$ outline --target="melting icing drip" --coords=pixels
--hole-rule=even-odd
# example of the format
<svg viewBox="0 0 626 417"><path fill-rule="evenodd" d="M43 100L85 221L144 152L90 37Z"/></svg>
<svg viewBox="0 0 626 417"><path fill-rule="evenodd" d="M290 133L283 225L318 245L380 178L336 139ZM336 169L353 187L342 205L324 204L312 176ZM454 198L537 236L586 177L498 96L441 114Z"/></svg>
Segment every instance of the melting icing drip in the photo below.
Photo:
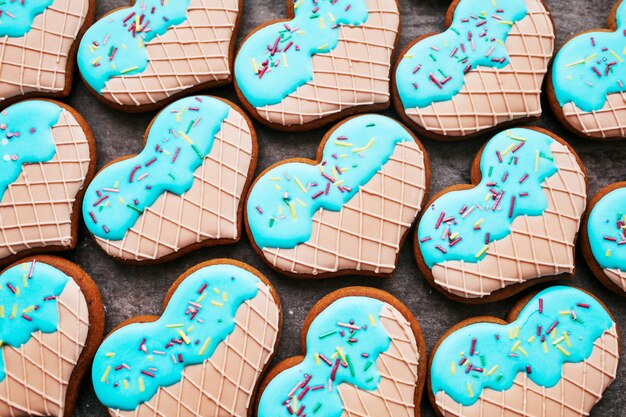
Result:
<svg viewBox="0 0 626 417"><path fill-rule="evenodd" d="M599 265L605 269L617 269L622 271L626 271L626 188L617 188L606 195L596 204L590 214L588 222L588 233L590 246L594 256Z"/></svg>
<svg viewBox="0 0 626 417"><path fill-rule="evenodd" d="M54 0L3 0L0 5L0 37L23 37L31 30L34 19L52 5Z"/></svg>

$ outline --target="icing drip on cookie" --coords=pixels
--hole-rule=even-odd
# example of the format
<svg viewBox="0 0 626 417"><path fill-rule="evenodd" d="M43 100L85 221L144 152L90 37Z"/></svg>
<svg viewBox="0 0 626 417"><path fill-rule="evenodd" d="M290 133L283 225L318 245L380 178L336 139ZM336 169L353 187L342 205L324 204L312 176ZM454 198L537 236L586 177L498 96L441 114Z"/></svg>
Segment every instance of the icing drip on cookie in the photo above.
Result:
<svg viewBox="0 0 626 417"><path fill-rule="evenodd" d="M176 290L162 316L155 322L130 324L119 329L107 337L96 354L92 371L93 384L99 400L108 408L131 411L152 398L160 387L168 387L182 380L184 368L200 364L211 358L216 349L235 330L235 316L240 306L257 295L260 280L251 273L232 265L214 265L198 270L185 279Z"/></svg>
<svg viewBox="0 0 626 417"><path fill-rule="evenodd" d="M0 275L0 346L9 346L18 348L27 343L34 332L52 333L56 332L59 324L59 311L56 299L63 291L70 278L61 271L49 265L34 261L14 266ZM5 379L4 355L0 354L0 381Z"/></svg>
<svg viewBox="0 0 626 417"><path fill-rule="evenodd" d="M512 26L527 15L525 0L500 1L488 0L461 0L455 9L453 22L447 31L421 40L409 49L399 63L396 73L396 83L400 98L405 108L424 108L436 102L449 101L461 90L465 82L465 74L479 67L503 68L509 65L509 55L506 49L505 43Z"/></svg>
<svg viewBox="0 0 626 417"><path fill-rule="evenodd" d="M30 0L26 1L20 0L4 0L0 6L0 37L22 37L31 30L34 19L52 5L54 0Z"/></svg>
<svg viewBox="0 0 626 417"><path fill-rule="evenodd" d="M541 292L526 305L515 321L507 325L488 323L471 324L456 331L447 337L436 350L431 367L431 381L433 394L443 391L455 401L465 406L469 406L477 402L484 389L506 391L512 386L517 374L523 372L537 385L548 388L557 384L561 378L563 363L579 363L589 358L594 347L594 342L615 325L610 315L595 298L579 290L568 287L552 287Z"/></svg>
<svg viewBox="0 0 626 417"><path fill-rule="evenodd" d="M77 56L79 68L83 78L92 89L99 93L105 88L107 81L116 76L126 76L140 74L147 68L149 60L145 45L156 37L164 34L172 27L183 23L186 19L190 0L141 0L135 2L134 6L116 11L98 21L86 32L81 42Z"/></svg>
<svg viewBox="0 0 626 417"><path fill-rule="evenodd" d="M626 188L617 188L606 195L596 204L589 215L588 225L588 233L590 246L595 259L603 269L617 269L621 271L626 271Z"/></svg>
<svg viewBox="0 0 626 417"><path fill-rule="evenodd" d="M626 67L626 3L622 3L616 13L617 27L616 32L588 32L580 35L567 42L558 53L554 60L552 76L554 90L557 100L562 107L569 103L574 103L581 111L589 112L600 110L606 103L607 95L626 91L626 79L625 75Z"/></svg>
<svg viewBox="0 0 626 417"><path fill-rule="evenodd" d="M0 201L9 185L15 181L21 173L23 164L46 162L52 159L56 152L51 129L57 124L61 113L61 108L56 104L46 101L29 100L19 103L9 107L0 113Z"/></svg>
<svg viewBox="0 0 626 417"><path fill-rule="evenodd" d="M260 400L258 412L258 417L267 417L313 415L317 417L339 417L345 412L339 393L339 385L346 383L363 390L374 391L382 380L376 362L380 354L386 352L390 345L391 340L380 320L380 313L384 305L381 301L365 297L345 297L336 301L319 314L313 321L307 332L306 345L307 353L302 363L283 371L271 381L264 391Z"/></svg>
<svg viewBox="0 0 626 417"><path fill-rule="evenodd" d="M144 150L136 156L110 165L100 172L87 189L83 204L83 215L90 232L100 238L111 240L121 240L147 207L151 206L163 193L168 192L181 195L190 189L194 180L194 173L202 164L204 159L211 151L215 136L221 129L223 123L231 108L221 100L198 96L177 101L163 110L155 119L150 129Z"/></svg>
<svg viewBox="0 0 626 417"><path fill-rule="evenodd" d="M512 222L519 216L541 216L548 204L541 184L558 171L550 149L554 139L538 131L527 129L511 129L497 135L489 141L483 151L480 163L482 179L478 185L470 189L445 193L426 209L418 227L418 237L420 249L425 262L429 268L447 261L458 260L475 263L481 260L486 256L490 243L510 235Z"/></svg>
<svg viewBox="0 0 626 417"><path fill-rule="evenodd" d="M291 21L272 24L261 29L248 38L239 51L235 64L235 75L238 87L253 107L260 107L279 103L301 86L312 80L313 74L312 55L327 53L335 49L339 41L339 28L343 25L357 26L367 22L368 12L365 0L294 0L295 17Z"/></svg>
<svg viewBox="0 0 626 417"><path fill-rule="evenodd" d="M389 159L393 153L395 146L411 137L402 125L387 117L375 115L367 115L350 119L335 130L325 143L321 163L314 165L297 162L280 164L261 176L254 185L247 203L247 216L250 229L257 245L261 248L291 248L310 239L312 231L312 219L316 212L321 209L339 211L381 168Z"/></svg>

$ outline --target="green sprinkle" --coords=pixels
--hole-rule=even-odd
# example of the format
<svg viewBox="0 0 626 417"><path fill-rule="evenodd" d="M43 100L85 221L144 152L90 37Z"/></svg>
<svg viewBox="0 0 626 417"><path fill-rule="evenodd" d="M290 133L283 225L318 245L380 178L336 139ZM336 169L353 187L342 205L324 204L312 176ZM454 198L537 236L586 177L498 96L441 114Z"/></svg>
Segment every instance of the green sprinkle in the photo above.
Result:
<svg viewBox="0 0 626 417"><path fill-rule="evenodd" d="M352 377L356 376L355 375L355 373L354 368L350 359L349 355L345 355L349 370Z"/></svg>
<svg viewBox="0 0 626 417"><path fill-rule="evenodd" d="M136 207L132 205L128 204L127 203L127 207L128 207L136 211L140 214L143 214L143 211Z"/></svg>
<svg viewBox="0 0 626 417"><path fill-rule="evenodd" d="M373 363L370 359L366 364L364 368L364 372L366 372L373 364Z"/></svg>
<svg viewBox="0 0 626 417"><path fill-rule="evenodd" d="M191 144L192 149L194 150L199 157L200 159L204 159L204 155L202 155L200 151L195 144Z"/></svg>
<svg viewBox="0 0 626 417"><path fill-rule="evenodd" d="M169 172L171 173L168 173L168 176L174 180L176 180L175 175L174 177L173 173Z"/></svg>
<svg viewBox="0 0 626 417"><path fill-rule="evenodd" d="M190 120L189 126L188 127L186 131L186 132L188 135L191 129L192 129L193 125L195 122L194 120Z"/></svg>
<svg viewBox="0 0 626 417"><path fill-rule="evenodd" d="M375 125L375 123L370 123L366 124L366 127L374 127Z"/></svg>
<svg viewBox="0 0 626 417"><path fill-rule="evenodd" d="M488 176L491 177L493 172L493 166L490 166L488 173Z"/></svg>
<svg viewBox="0 0 626 417"><path fill-rule="evenodd" d="M313 413L317 413L322 406L322 405L323 404L318 402L314 407L313 409Z"/></svg>
<svg viewBox="0 0 626 417"><path fill-rule="evenodd" d="M435 62L437 62L437 60L433 54L431 54L433 53L429 54L430 58Z"/></svg>
<svg viewBox="0 0 626 417"><path fill-rule="evenodd" d="M324 338L328 337L337 333L337 330L331 330L319 336L320 339L324 339Z"/></svg>

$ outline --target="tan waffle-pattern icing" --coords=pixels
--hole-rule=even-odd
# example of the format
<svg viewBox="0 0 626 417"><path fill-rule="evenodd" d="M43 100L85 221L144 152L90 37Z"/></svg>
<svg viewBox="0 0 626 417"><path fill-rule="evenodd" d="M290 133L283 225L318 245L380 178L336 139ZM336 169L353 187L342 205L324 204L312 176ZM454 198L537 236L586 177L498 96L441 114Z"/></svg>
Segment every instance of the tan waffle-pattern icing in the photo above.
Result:
<svg viewBox="0 0 626 417"><path fill-rule="evenodd" d="M566 121L578 131L588 136L601 139L622 138L626 137L626 93L616 93L607 95L607 100L602 109L591 112L585 112L580 109L573 103L567 103L562 109Z"/></svg>
<svg viewBox="0 0 626 417"><path fill-rule="evenodd" d="M576 158L565 145L555 141L550 148L559 171L544 181L543 188L549 205L542 216L519 216L513 221L510 235L491 244L486 257L479 262L469 263L458 261L448 261L433 266L432 273L436 284L451 294L466 298L478 298L487 296L495 291L511 285L519 284L535 278L562 274L573 273L575 267L574 262L575 242L581 217L586 207L586 184L585 175Z"/></svg>
<svg viewBox="0 0 626 417"><path fill-rule="evenodd" d="M108 410L110 415L116 417L163 417L167 416L186 417L236 417L246 417L258 378L273 353L273 349L279 330L279 310L267 285L259 284L259 292L255 298L244 303L238 310L235 317L236 329L218 347L212 356L202 364L188 367L184 370L182 381L169 387L159 389L153 398L133 411Z"/></svg>
<svg viewBox="0 0 626 417"><path fill-rule="evenodd" d="M604 269L603 271L606 276L609 279L621 289L626 292L626 272L616 269Z"/></svg>
<svg viewBox="0 0 626 417"><path fill-rule="evenodd" d="M435 394L436 404L444 417L484 417L488 416L511 417L587 417L591 409L601 398L603 393L616 377L619 359L619 343L616 329L614 325L594 342L594 348L590 357L579 363L564 363L561 380L553 387L549 388L539 386L530 380L525 373L519 373L510 389L501 392L490 389L485 389L476 403L468 407L462 406L442 391Z"/></svg>
<svg viewBox="0 0 626 417"><path fill-rule="evenodd" d="M339 41L337 47L328 53L314 55L312 61L313 79L285 98L281 103L256 109L260 117L270 122L285 125L300 125L326 117L357 106L381 105L389 102L389 78L391 63L391 58L399 31L400 16L396 0L366 0L369 12L367 21L363 25L355 26L340 26L339 31Z"/></svg>
<svg viewBox="0 0 626 417"><path fill-rule="evenodd" d="M24 36L12 38L7 36L0 38L0 101L24 94L37 92L44 93L59 93L63 91L66 85L66 77L71 75L66 73L68 64L69 54L78 34L86 19L90 4L90 0L55 0L52 5L34 19L31 30Z"/></svg>
<svg viewBox="0 0 626 417"><path fill-rule="evenodd" d="M52 246L59 247L69 247L72 243L72 226L73 208L77 194L82 188L89 170L90 160L90 147L87 137L75 117L68 110L63 109L58 122L52 129L56 152L52 160L44 163L29 164L24 166L20 175L15 182L9 185L0 202L0 260L21 251L35 248Z"/></svg>
<svg viewBox="0 0 626 417"><path fill-rule="evenodd" d="M192 188L181 196L171 193L163 193L152 206L146 209L122 240L114 241L96 238L99 245L110 255L127 260L141 261L158 259L176 252L185 247L203 242L214 240L236 240L240 237L239 222L239 209L242 193L246 183L253 152L253 144L250 129L246 119L236 110L231 109L215 139L210 152L206 157L201 167L196 170Z"/></svg>
<svg viewBox="0 0 626 417"><path fill-rule="evenodd" d="M362 186L358 193L338 212L320 209L314 216L312 234L310 240L291 249L263 248L262 253L270 263L279 269L293 273L315 275L346 270L368 271L373 273L390 274L395 268L396 258L400 248L401 240L414 221L421 207L426 187L426 176L423 153L415 142L411 140L396 145L394 152L389 160L366 185Z"/></svg>
<svg viewBox="0 0 626 417"><path fill-rule="evenodd" d="M405 109L407 116L422 128L439 135L460 136L472 134L508 121L541 116L540 98L542 83L554 50L555 36L554 26L549 13L542 0L526 0L528 15L512 27L506 42L506 48L509 54L509 65L501 69L481 67L466 74L464 87L452 100L434 103L428 107Z"/></svg>
<svg viewBox="0 0 626 417"><path fill-rule="evenodd" d="M239 12L239 0L191 0L186 21L179 25L171 28L164 34L146 44L149 62L145 71L136 75L115 77L108 81L102 94L106 99L119 105L133 106L150 105L166 99L185 90L202 84L227 82L231 75L229 58L232 38Z"/></svg>
<svg viewBox="0 0 626 417"><path fill-rule="evenodd" d="M86 300L78 285L71 278L57 300L59 311L59 322L58 331L54 333L35 332L26 344L19 348L4 346L1 351L4 358L7 376L0 384L0 415L13 417L22 416L64 416L67 387L74 368L86 343L89 327L89 314Z"/></svg>

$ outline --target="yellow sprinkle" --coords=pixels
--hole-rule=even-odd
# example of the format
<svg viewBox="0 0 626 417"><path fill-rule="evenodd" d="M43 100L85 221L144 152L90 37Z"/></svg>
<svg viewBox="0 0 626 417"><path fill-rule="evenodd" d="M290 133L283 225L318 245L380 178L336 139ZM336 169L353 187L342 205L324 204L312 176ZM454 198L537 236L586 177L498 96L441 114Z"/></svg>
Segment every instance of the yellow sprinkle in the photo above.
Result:
<svg viewBox="0 0 626 417"><path fill-rule="evenodd" d="M334 22L336 21L336 20L331 12L329 12L328 15L329 19Z"/></svg>
<svg viewBox="0 0 626 417"><path fill-rule="evenodd" d="M24 314L26 314L34 310L35 308L35 307L31 305L32 306L30 306L26 308L21 312Z"/></svg>
<svg viewBox="0 0 626 417"><path fill-rule="evenodd" d="M205 352L209 345L211 341L211 339L209 336L205 341L201 349L200 348L199 354L200 356L204 355Z"/></svg>
<svg viewBox="0 0 626 417"><path fill-rule="evenodd" d="M335 145L339 146L348 147L352 147L353 145L351 143L342 141L335 141Z"/></svg>
<svg viewBox="0 0 626 417"><path fill-rule="evenodd" d="M145 48L144 47L143 39L140 37L137 38L138 42L138 46L141 48Z"/></svg>
<svg viewBox="0 0 626 417"><path fill-rule="evenodd" d="M369 314L369 318L370 324L374 327L376 326L376 322L372 314Z"/></svg>
<svg viewBox="0 0 626 417"><path fill-rule="evenodd" d="M540 155L539 150L536 150L535 170L536 173L539 169L540 159Z"/></svg>
<svg viewBox="0 0 626 417"><path fill-rule="evenodd" d="M317 366L321 365L321 362L319 354L315 354L314 357L315 357L315 361Z"/></svg>
<svg viewBox="0 0 626 417"><path fill-rule="evenodd" d="M300 0L294 5L294 9L297 9L303 2L303 0Z"/></svg>
<svg viewBox="0 0 626 417"><path fill-rule="evenodd" d="M508 21L502 20L498 22L501 24L505 24L511 26L514 24L512 21Z"/></svg>
<svg viewBox="0 0 626 417"><path fill-rule="evenodd" d="M194 329L194 327L196 326L192 325L188 327L186 331L186 333L191 333Z"/></svg>
<svg viewBox="0 0 626 417"><path fill-rule="evenodd" d="M283 214L283 209L281 204L278 208L278 212L279 216L282 216Z"/></svg>
<svg viewBox="0 0 626 417"><path fill-rule="evenodd" d="M489 245L485 245L475 256L477 259L481 257L486 253L489 248Z"/></svg>
<svg viewBox="0 0 626 417"><path fill-rule="evenodd" d="M510 340L514 339L513 330L511 327L509 330L509 338Z"/></svg>
<svg viewBox="0 0 626 417"><path fill-rule="evenodd" d="M164 326L167 328L178 328L183 327L183 324L181 323L177 323L179 324L171 324Z"/></svg>
<svg viewBox="0 0 626 417"><path fill-rule="evenodd" d="M12 315L11 313L11 318L15 318L17 314L17 304L14 304L13 306Z"/></svg>
<svg viewBox="0 0 626 417"><path fill-rule="evenodd" d="M270 179L273 181L280 181L283 180L279 177L271 177Z"/></svg>
<svg viewBox="0 0 626 417"><path fill-rule="evenodd" d="M199 304L203 301L207 294L206 292L202 294L196 301L197 304Z"/></svg>
<svg viewBox="0 0 626 417"><path fill-rule="evenodd" d="M252 57L251 62L253 69L253 73L255 73L255 75L258 71L258 64L255 58L253 58Z"/></svg>
<svg viewBox="0 0 626 417"><path fill-rule="evenodd" d="M0 305L0 318L5 318L5 313L4 306L2 305Z"/></svg>
<svg viewBox="0 0 626 417"><path fill-rule="evenodd" d="M583 59L576 61L565 65L566 68L568 68L582 64L586 63L587 61Z"/></svg>
<svg viewBox="0 0 626 417"><path fill-rule="evenodd" d="M139 68L136 66L132 67L130 67L125 69L121 71L121 74L125 74L132 71L136 70Z"/></svg>
<svg viewBox="0 0 626 417"><path fill-rule="evenodd" d="M187 336L182 330L178 330L178 333L186 344L190 344L190 340Z"/></svg>
<svg viewBox="0 0 626 417"><path fill-rule="evenodd" d="M221 294L220 293L219 289L217 288L213 288L213 292L217 295Z"/></svg>
<svg viewBox="0 0 626 417"><path fill-rule="evenodd" d="M363 147L355 149L352 150L353 153L356 153L366 151L370 149L374 144L375 143L375 139L373 138L371 138L367 145L366 145Z"/></svg>
<svg viewBox="0 0 626 417"><path fill-rule="evenodd" d="M546 354L548 351L548 346L546 342L544 342L546 341L542 342L543 349Z"/></svg>
<svg viewBox="0 0 626 417"><path fill-rule="evenodd" d="M111 358L115 356L115 353L113 352L108 352L104 355L108 358Z"/></svg>
<svg viewBox="0 0 626 417"><path fill-rule="evenodd" d="M563 333L563 336L565 340L566 344L568 348L571 348L571 341L570 341L568 333L565 330Z"/></svg>
<svg viewBox="0 0 626 417"><path fill-rule="evenodd" d="M586 61L590 61L594 59L597 55L598 54L595 53L591 54L588 58L587 56Z"/></svg>
<svg viewBox="0 0 626 417"><path fill-rule="evenodd" d="M298 202L301 206L305 207L308 205L301 200L302 199L297 198L296 197L295 201Z"/></svg>
<svg viewBox="0 0 626 417"><path fill-rule="evenodd" d="M219 302L215 301L211 301L211 304L214 306L219 307L223 307L223 304Z"/></svg>
<svg viewBox="0 0 626 417"><path fill-rule="evenodd" d="M280 191L281 189L281 188L278 184L274 184L276 185L274 186L277 191Z"/></svg>
<svg viewBox="0 0 626 417"><path fill-rule="evenodd" d="M94 60L93 59L92 64L95 66L100 62L101 58L101 56L99 56Z"/></svg>
<svg viewBox="0 0 626 417"><path fill-rule="evenodd" d="M563 310L558 312L560 313L558 314L563 315L569 315L572 313L568 310Z"/></svg>
<svg viewBox="0 0 626 417"><path fill-rule="evenodd" d="M494 367L489 370L487 374L488 376L493 374L498 368L500 366L496 365Z"/></svg>
<svg viewBox="0 0 626 417"><path fill-rule="evenodd" d="M324 44L323 44L317 47L318 50L322 50L328 47L328 44L326 43Z"/></svg>
<svg viewBox="0 0 626 417"><path fill-rule="evenodd" d="M511 350L511 352L514 352L515 351L520 347L521 341L518 340L513 346Z"/></svg>
<svg viewBox="0 0 626 417"><path fill-rule="evenodd" d="M517 144L511 144L506 150L502 152L502 156L503 156L509 153L516 145Z"/></svg>
<svg viewBox="0 0 626 417"><path fill-rule="evenodd" d="M224 302L228 301L228 295L226 291L225 290L222 294L222 298Z"/></svg>
<svg viewBox="0 0 626 417"><path fill-rule="evenodd" d="M23 286L26 288L28 288L28 279L26 274L24 274L23 277Z"/></svg>
<svg viewBox="0 0 626 417"><path fill-rule="evenodd" d="M107 367L104 372L101 378L101 382L105 382L106 381L111 370L111 366L107 366Z"/></svg>
<svg viewBox="0 0 626 417"><path fill-rule="evenodd" d="M145 390L144 382L142 377L140 377L138 378L139 388L140 392L144 392Z"/></svg>
<svg viewBox="0 0 626 417"><path fill-rule="evenodd" d="M518 351L520 352L526 357L528 356L527 352L521 347L518 347Z"/></svg>
<svg viewBox="0 0 626 417"><path fill-rule="evenodd" d="M282 60L284 67L288 67L288 65L287 58L285 53L281 53L282 57Z"/></svg>
<svg viewBox="0 0 626 417"><path fill-rule="evenodd" d="M129 384L127 380L124 380L123 383L124 383L124 387L125 389L129 389Z"/></svg>
<svg viewBox="0 0 626 417"><path fill-rule="evenodd" d="M334 180L337 180L338 178L338 174L335 168L334 167L331 169L331 173Z"/></svg>
<svg viewBox="0 0 626 417"><path fill-rule="evenodd" d="M556 348L562 352L565 356L569 357L570 355L570 353L560 345L557 345Z"/></svg>
<svg viewBox="0 0 626 417"><path fill-rule="evenodd" d="M347 361L344 354L343 349L344 348L338 347L336 348L337 352L341 358L344 363L347 363Z"/></svg>
<svg viewBox="0 0 626 417"><path fill-rule="evenodd" d="M560 343L566 339L563 336L559 338L553 342L553 345L556 345Z"/></svg>
<svg viewBox="0 0 626 417"><path fill-rule="evenodd" d="M340 158L344 159L347 158L347 154L340 154Z"/></svg>
<svg viewBox="0 0 626 417"><path fill-rule="evenodd" d="M306 32L302 30L298 30L296 33L300 35L304 35L305 33Z"/></svg>
<svg viewBox="0 0 626 417"><path fill-rule="evenodd" d="M111 67L111 68L115 70L117 69L117 65L113 62L112 61L110 65Z"/></svg>
<svg viewBox="0 0 626 417"><path fill-rule="evenodd" d="M460 234L460 232L457 232L453 234L448 238L452 241L454 241Z"/></svg>
<svg viewBox="0 0 626 417"><path fill-rule="evenodd" d="M452 375L455 375L456 373L456 366L455 362L451 362L451 367L450 371Z"/></svg>
<svg viewBox="0 0 626 417"><path fill-rule="evenodd" d="M337 187L341 186L345 181L343 180L339 180L341 181L336 181L333 185Z"/></svg>
<svg viewBox="0 0 626 417"><path fill-rule="evenodd" d="M532 336L528 339L528 343L533 343L535 339L535 336L534 335Z"/></svg>
<svg viewBox="0 0 626 417"><path fill-rule="evenodd" d="M295 206L292 201L289 203L289 207L291 214L292 217L295 221L297 219L297 215L296 211Z"/></svg>
<svg viewBox="0 0 626 417"><path fill-rule="evenodd" d="M611 257L611 250L609 249L608 248L605 254L606 257Z"/></svg>
<svg viewBox="0 0 626 417"><path fill-rule="evenodd" d="M467 386L468 392L470 397L474 397L474 393L470 383L471 382L467 382Z"/></svg>
<svg viewBox="0 0 626 417"><path fill-rule="evenodd" d="M191 145L194 143L191 140L183 131L179 131L179 135L181 135L185 141Z"/></svg>
<svg viewBox="0 0 626 417"><path fill-rule="evenodd" d="M404 57L404 58L409 59L413 58L413 55L409 54L405 54Z"/></svg>
<svg viewBox="0 0 626 417"><path fill-rule="evenodd" d="M474 226L477 227L481 225L484 221L484 218L482 218L480 219L476 222Z"/></svg>
<svg viewBox="0 0 626 417"><path fill-rule="evenodd" d="M325 28L324 18L322 17L320 17L319 22L320 28L323 29Z"/></svg>
<svg viewBox="0 0 626 417"><path fill-rule="evenodd" d="M520 327L518 326L516 326L515 329L515 337L518 338L519 336L520 331Z"/></svg>

